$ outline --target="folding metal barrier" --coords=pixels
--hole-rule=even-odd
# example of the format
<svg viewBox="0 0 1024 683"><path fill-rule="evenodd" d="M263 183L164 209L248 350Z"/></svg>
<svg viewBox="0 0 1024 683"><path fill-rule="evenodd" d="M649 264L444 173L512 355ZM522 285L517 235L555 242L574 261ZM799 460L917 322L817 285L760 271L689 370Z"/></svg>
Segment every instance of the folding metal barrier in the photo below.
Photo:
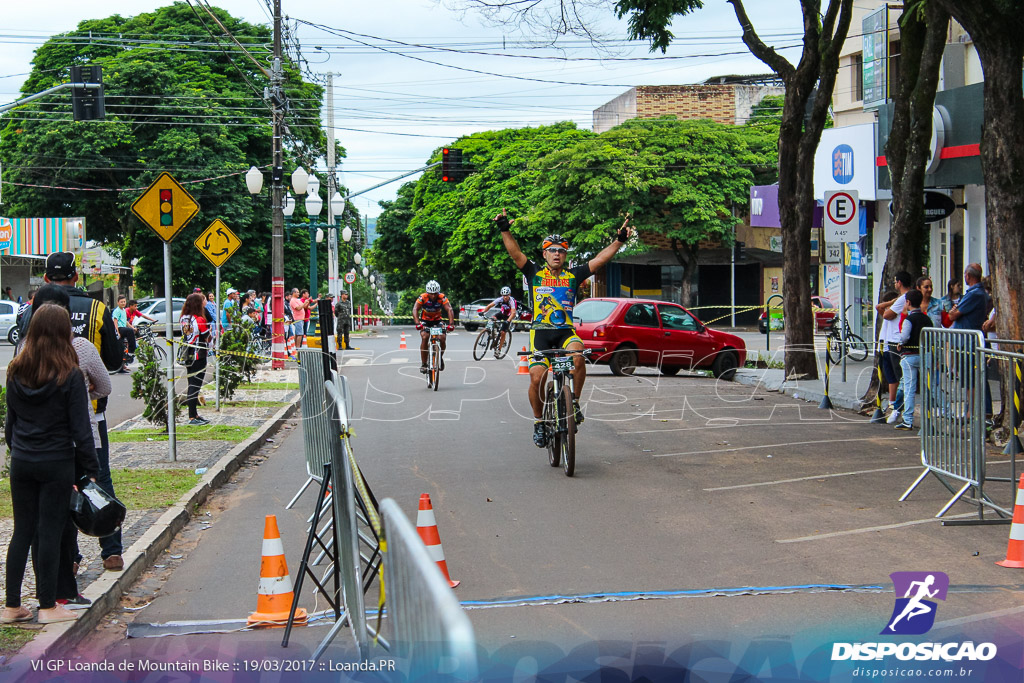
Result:
<svg viewBox="0 0 1024 683"><path fill-rule="evenodd" d="M325 383L320 349L302 349L298 351L299 361L299 376L303 439L308 478L285 508L291 509L311 483L321 481L323 476L323 468L330 460L332 438L329 420L325 412L326 400L324 387Z"/></svg>
<svg viewBox="0 0 1024 683"><path fill-rule="evenodd" d="M933 474L954 495L935 517L941 517L970 489L974 489L973 502L979 505L979 519L984 519L984 506L1005 512L985 496L983 489L985 478L985 431L984 390L987 380L983 355L984 337L980 331L937 328L924 328L920 338L921 366L919 381L922 401L921 458L925 469L899 500L906 500L915 489L929 474ZM963 483L958 490L949 481Z"/></svg>
<svg viewBox="0 0 1024 683"><path fill-rule="evenodd" d="M474 680L477 675L476 642L471 623L412 524L393 499L384 499L380 506L387 546L384 562L387 608L387 620L392 638L393 653L404 661L403 669L409 680L434 680L439 677L457 680Z"/></svg>

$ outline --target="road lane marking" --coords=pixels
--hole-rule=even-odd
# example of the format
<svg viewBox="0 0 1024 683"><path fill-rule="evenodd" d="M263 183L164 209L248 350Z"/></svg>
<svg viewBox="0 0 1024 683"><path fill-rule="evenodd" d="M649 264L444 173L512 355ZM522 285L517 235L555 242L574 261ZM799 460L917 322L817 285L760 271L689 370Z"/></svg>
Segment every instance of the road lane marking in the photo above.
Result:
<svg viewBox="0 0 1024 683"><path fill-rule="evenodd" d="M977 512L960 514L947 516L942 518L933 517L905 522L833 532L790 539L776 539L775 543L792 543L819 540L838 537L900 528L929 523L937 522L943 519L955 519L976 516Z"/></svg>
<svg viewBox="0 0 1024 683"><path fill-rule="evenodd" d="M743 451L744 450L782 448L793 446L843 443L870 441L919 440L920 436L904 436L902 437L878 437L843 439L833 439L772 444L739 447L699 451L656 454L651 457L668 457Z"/></svg>
<svg viewBox="0 0 1024 683"><path fill-rule="evenodd" d="M863 470L803 477L771 481L703 489L704 491L709 492L731 490L776 485L780 484L791 483L821 479L873 473L886 472L905 470L917 470L922 468L922 465L914 465L912 466L906 466Z"/></svg>
<svg viewBox="0 0 1024 683"><path fill-rule="evenodd" d="M999 610L962 617L940 622L934 624L932 630L941 628L945 628L963 625L963 624L999 618L1001 617L1015 615L1024 612L1024 606L1018 606Z"/></svg>

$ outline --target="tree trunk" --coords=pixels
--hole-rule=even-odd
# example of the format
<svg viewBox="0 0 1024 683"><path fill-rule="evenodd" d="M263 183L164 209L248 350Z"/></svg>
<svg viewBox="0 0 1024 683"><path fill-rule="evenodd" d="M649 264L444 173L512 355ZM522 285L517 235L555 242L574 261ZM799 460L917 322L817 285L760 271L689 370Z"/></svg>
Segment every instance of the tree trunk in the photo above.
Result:
<svg viewBox="0 0 1024 683"><path fill-rule="evenodd" d="M974 0L939 0L970 34L979 55L984 75L984 115L981 139L981 158L986 191L988 270L994 277L993 292L998 313L998 335L1005 339L1022 339L1024 334L1024 312L1020 296L1024 286L1024 155L1024 93L1022 86L1021 66L1024 55L1024 23L1015 3L978 2Z"/></svg>
<svg viewBox="0 0 1024 683"><path fill-rule="evenodd" d="M683 269L683 273L680 284L680 298L682 305L689 308L693 307L692 294L692 277L697 268L698 250L697 245L682 243L676 238L672 238L671 247L679 263Z"/></svg>

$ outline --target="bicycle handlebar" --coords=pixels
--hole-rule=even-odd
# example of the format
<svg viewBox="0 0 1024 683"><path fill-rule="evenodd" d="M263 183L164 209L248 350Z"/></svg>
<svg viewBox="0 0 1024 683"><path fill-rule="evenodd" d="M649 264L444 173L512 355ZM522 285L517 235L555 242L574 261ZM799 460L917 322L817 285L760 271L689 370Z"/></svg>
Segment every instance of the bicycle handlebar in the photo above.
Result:
<svg viewBox="0 0 1024 683"><path fill-rule="evenodd" d="M577 351L562 349L551 349L547 350L525 351L516 352L518 356L532 356L538 358L549 357L549 358L565 356L576 354L587 356L591 355L591 349L585 349Z"/></svg>

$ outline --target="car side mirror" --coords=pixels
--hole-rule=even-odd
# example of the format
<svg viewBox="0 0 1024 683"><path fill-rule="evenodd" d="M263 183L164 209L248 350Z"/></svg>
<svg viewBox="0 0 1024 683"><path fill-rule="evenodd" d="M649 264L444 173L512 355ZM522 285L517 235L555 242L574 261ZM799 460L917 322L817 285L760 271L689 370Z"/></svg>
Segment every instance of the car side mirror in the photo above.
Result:
<svg viewBox="0 0 1024 683"><path fill-rule="evenodd" d="M574 316L572 319L575 324L581 324L583 323L582 318Z"/></svg>

